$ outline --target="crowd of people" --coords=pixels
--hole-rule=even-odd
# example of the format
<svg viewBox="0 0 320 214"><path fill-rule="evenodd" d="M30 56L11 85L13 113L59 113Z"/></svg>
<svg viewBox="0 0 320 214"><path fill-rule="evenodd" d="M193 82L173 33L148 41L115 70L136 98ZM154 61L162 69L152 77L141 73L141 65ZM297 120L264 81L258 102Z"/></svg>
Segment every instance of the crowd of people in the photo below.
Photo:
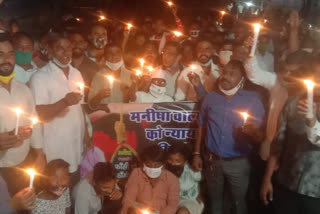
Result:
<svg viewBox="0 0 320 214"><path fill-rule="evenodd" d="M231 24L223 25L224 12L215 17L205 16L186 24L179 18L177 7L169 5L177 26L170 30L164 19L144 18L141 23L111 28L104 22L98 22L91 27L88 34L81 32L48 32L37 40L25 32L19 32L19 23L12 21L8 27L1 22L0 50L0 213L96 214L101 213L142 214L200 214L204 212L213 214L228 213L243 214L247 213L320 214L320 143L319 102L320 65L319 49L309 34L301 31L301 19L296 11L290 12L284 31L275 31L267 21L259 19L249 21L233 18ZM153 103L186 101L199 103L200 109L196 141L191 152L184 144L173 144L167 151L152 143L140 154L138 167L132 170L125 184L118 182L113 164L104 161L96 163L93 169L81 178L79 167L86 151L92 149L92 135L87 114L96 110L109 111L108 103ZM249 56L254 43L253 22L260 22L262 26L254 56ZM312 110L307 96L306 79L312 80L315 84ZM33 188L29 187L29 177L24 170L33 167L37 173ZM38 118L39 123L33 124L31 118ZM242 116L243 112L247 113L245 120ZM16 109L22 110L18 116Z"/></svg>

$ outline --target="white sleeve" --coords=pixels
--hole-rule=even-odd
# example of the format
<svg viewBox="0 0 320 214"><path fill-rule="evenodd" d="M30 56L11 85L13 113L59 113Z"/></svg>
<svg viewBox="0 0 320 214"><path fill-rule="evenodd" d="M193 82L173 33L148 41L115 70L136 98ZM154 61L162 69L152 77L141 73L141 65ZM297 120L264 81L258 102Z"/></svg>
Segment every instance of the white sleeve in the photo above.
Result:
<svg viewBox="0 0 320 214"><path fill-rule="evenodd" d="M306 130L308 139L311 143L319 147L320 147L320 124L318 120L317 120L315 125L312 127L310 127L306 126Z"/></svg>
<svg viewBox="0 0 320 214"><path fill-rule="evenodd" d="M74 192L75 208L75 214L88 214L89 212L90 202L91 201L87 198L90 197L90 191L87 191L89 190L83 188L83 183L80 182L80 183L77 190L75 191Z"/></svg>
<svg viewBox="0 0 320 214"><path fill-rule="evenodd" d="M264 70L258 65L257 59L256 57L252 59L248 59L246 63L245 64L245 68L248 79L255 84L259 85L269 90L270 90L275 86L277 78L277 76L275 73Z"/></svg>

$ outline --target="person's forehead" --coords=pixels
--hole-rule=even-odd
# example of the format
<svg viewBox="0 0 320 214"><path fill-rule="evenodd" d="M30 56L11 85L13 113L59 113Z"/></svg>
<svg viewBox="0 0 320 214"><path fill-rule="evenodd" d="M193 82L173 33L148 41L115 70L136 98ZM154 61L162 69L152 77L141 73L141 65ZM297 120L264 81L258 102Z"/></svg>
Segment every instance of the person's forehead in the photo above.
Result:
<svg viewBox="0 0 320 214"><path fill-rule="evenodd" d="M63 47L67 47L71 45L71 43L68 39L64 38L61 39L60 39L55 43L55 47L60 47L58 46Z"/></svg>
<svg viewBox="0 0 320 214"><path fill-rule="evenodd" d="M11 43L7 41L5 42L0 42L0 52L8 52L13 51L13 47Z"/></svg>
<svg viewBox="0 0 320 214"><path fill-rule="evenodd" d="M73 34L72 36L71 34L70 40L73 41L84 41L84 37L82 35L78 34Z"/></svg>
<svg viewBox="0 0 320 214"><path fill-rule="evenodd" d="M169 158L174 159L184 160L184 156L179 152L178 153L174 153L169 155Z"/></svg>
<svg viewBox="0 0 320 214"><path fill-rule="evenodd" d="M210 42L206 41L202 41L198 43L197 48L212 48L213 46Z"/></svg>
<svg viewBox="0 0 320 214"><path fill-rule="evenodd" d="M92 33L107 33L107 31L104 27L100 26L96 26L92 28Z"/></svg>
<svg viewBox="0 0 320 214"><path fill-rule="evenodd" d="M117 54L121 53L121 49L118 47L111 47L106 49L106 53L111 54Z"/></svg>
<svg viewBox="0 0 320 214"><path fill-rule="evenodd" d="M163 51L168 52L177 52L177 47L172 46L168 46L166 47L165 47Z"/></svg>

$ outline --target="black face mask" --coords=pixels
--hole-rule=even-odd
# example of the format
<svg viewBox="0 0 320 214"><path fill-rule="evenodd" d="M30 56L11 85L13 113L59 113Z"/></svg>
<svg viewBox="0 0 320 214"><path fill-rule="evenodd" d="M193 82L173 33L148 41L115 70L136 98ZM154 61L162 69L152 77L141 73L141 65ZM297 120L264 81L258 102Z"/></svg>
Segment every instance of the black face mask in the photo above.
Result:
<svg viewBox="0 0 320 214"><path fill-rule="evenodd" d="M168 170L178 177L180 177L182 174L184 170L184 165L175 165L167 164L166 166L167 170Z"/></svg>

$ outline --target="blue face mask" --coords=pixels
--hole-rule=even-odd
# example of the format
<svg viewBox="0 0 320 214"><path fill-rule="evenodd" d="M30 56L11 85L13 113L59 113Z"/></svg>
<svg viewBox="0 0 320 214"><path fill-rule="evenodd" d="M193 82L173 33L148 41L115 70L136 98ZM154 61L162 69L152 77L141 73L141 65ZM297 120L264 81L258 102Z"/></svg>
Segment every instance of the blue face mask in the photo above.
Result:
<svg viewBox="0 0 320 214"><path fill-rule="evenodd" d="M15 54L16 64L25 65L30 64L32 60L33 54L32 52L24 52L16 50L15 49Z"/></svg>

